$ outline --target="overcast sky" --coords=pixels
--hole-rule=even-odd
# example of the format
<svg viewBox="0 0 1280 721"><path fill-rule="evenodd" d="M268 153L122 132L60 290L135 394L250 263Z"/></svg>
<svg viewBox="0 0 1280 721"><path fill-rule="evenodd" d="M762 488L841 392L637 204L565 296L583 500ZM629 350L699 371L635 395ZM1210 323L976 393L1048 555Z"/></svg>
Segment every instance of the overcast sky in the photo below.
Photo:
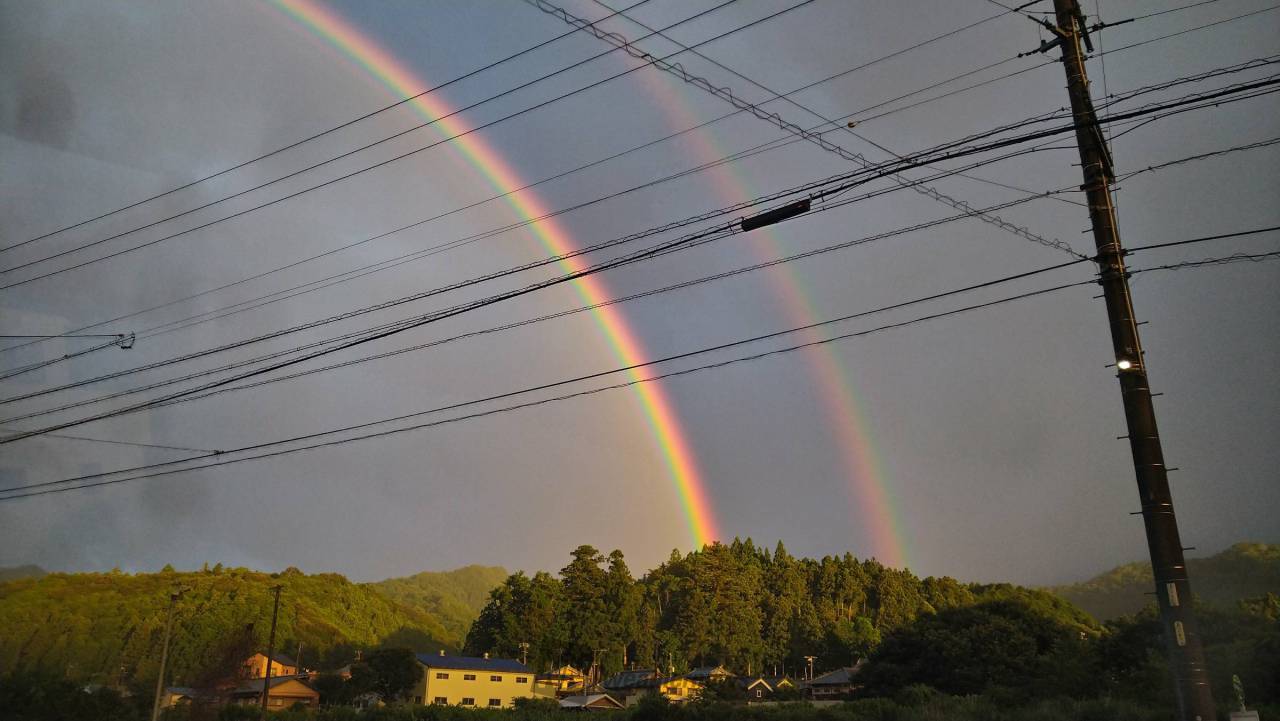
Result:
<svg viewBox="0 0 1280 721"><path fill-rule="evenodd" d="M662 382L701 471L722 537L784 542L794 554L899 557L917 573L1040 584L1078 578L1146 555L1138 504L1104 310L1091 285L1008 305ZM635 390L618 390L421 431L195 472L0 503L0 565L35 563L55 570L146 569L214 563L341 572L361 581L473 563L556 570L578 543L622 549L639 571L692 544L683 508ZM359 117L401 97L274 5L247 2L13 2L0 0L0 228L6 246L121 207ZM1134 291L1169 465L1184 543L1208 554L1240 540L1280 542L1280 383L1280 263L1241 263L1135 276ZM3 334L57 334L185 297L489 197L494 186L447 144L311 193L121 256L0 292ZM313 433L614 368L620 363L594 319L580 314L258 388L78 426L62 434L214 451ZM653 358L853 313L1071 259L1066 255L972 218L617 306ZM542 258L548 253L527 227L248 312L149 338L142 330L524 219L497 201L260 279L98 328L141 335L132 351L109 348L0 382L5 398L234 341ZM772 90L790 90L1004 11L985 0L820 0L699 49ZM727 113L729 105L650 66L478 133L526 183L562 172ZM1277 225L1280 152L1272 146L1148 172L1120 184L1121 233L1130 247ZM569 30L561 21L520 2L334 2L330 7L428 84L437 84ZM610 295L629 294L955 214L956 210L907 189L603 274ZM557 219L579 245L613 238L847 170L847 160L800 142L569 213ZM826 117L842 116L1035 48L1042 32L1023 16L1008 14L794 97ZM422 122L405 106L156 202L0 254L4 269L114 235L287 174ZM858 125L861 137L903 154L1066 105L1061 66L1054 64ZM1095 98L1280 53L1280 12L1266 12L1118 52L1089 63ZM557 210L647 182L783 136L775 126L744 114L536 188L539 204ZM1118 173L1280 136L1280 104L1274 95L1162 119L1114 139ZM398 319L552 276L546 269L183 364L0 406L4 420ZM0 476L7 487L184 458L190 453L48 437L0 445ZM238 199L1 277L8 284L217 219L440 139L428 128ZM935 182L938 190L982 208L1038 192L1081 183L1068 136L1061 146L973 171L999 185L954 176ZM582 298L563 285L329 356L327 364L575 307ZM465 106L608 48L582 32L439 92L447 105ZM1087 278L1088 264L974 294L657 368L665 372ZM1094 36L1101 49L1116 48L1268 8L1266 0L1222 0L1113 27ZM474 127L637 65L620 51L463 114ZM1093 244L1080 194L1063 194L1000 211L1007 220L1088 253ZM670 32L680 42L698 42L788 6L784 0L740 0ZM1272 233L1130 256L1131 268L1278 249ZM716 3L651 0L630 13L660 28ZM3 369L57 357L97 341L61 339L0 355ZM5 425L26 430L160 395L161 389ZM695 56L679 62L752 101L769 94ZM1019 59L861 117L1044 62L1057 52ZM1103 1L1101 18L1114 21L1178 7L1176 0ZM1270 75L1274 66L1169 90L1164 99ZM887 152L838 129L826 137L877 162ZM793 105L767 106L801 127L819 122ZM564 0L573 13L595 19L608 12L584 0ZM617 17L603 25L634 40L646 31ZM832 414L845 387L857 419ZM654 37L639 44L660 55L675 48ZM888 510L866 489L882 487Z"/></svg>

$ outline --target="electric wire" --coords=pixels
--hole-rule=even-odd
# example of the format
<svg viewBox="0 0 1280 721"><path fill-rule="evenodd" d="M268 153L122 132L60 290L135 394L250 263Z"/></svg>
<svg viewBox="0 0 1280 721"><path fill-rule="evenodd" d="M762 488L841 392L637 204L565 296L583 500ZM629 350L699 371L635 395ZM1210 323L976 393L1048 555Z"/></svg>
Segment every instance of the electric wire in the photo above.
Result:
<svg viewBox="0 0 1280 721"><path fill-rule="evenodd" d="M133 317L148 312L161 309L182 302L266 276L339 251L404 230L429 221L429 220L403 227L314 256L268 271L224 285L128 314L80 328L79 330L88 330L109 323ZM879 115L865 118L857 122L864 122L896 112L909 109L930 102L994 82L1008 78L1037 68L1057 63L1051 60L1036 66L1001 76L969 86L910 105L888 111ZM870 61L803 86L791 91L785 95L791 95L862 69L881 61L890 58L947 36L949 34L944 34L918 44ZM1008 57L1008 59L959 75L888 101L859 110L844 116L837 120L846 120L859 114L895 101L951 82L957 79L968 76L1017 59ZM717 117L695 126L626 150L597 162L604 162L620 156L706 126L723 119L739 114L743 110L735 110L724 115ZM589 164L528 185L510 192L515 192L559 177L593 165ZM10 350L28 346L33 343L25 343L0 348L0 353ZM1172 36L1172 35L1154 39L1148 42L1155 42ZM504 193L493 198L502 197L511 193ZM478 201L482 203L488 201Z"/></svg>
<svg viewBox="0 0 1280 721"><path fill-rule="evenodd" d="M547 0L525 0L526 3L571 25L581 27L594 36L606 41L635 58L643 60L650 66L672 75L689 84L809 142L856 165L868 168L873 163L860 153L851 152L820 134L810 133L800 126L783 118L779 113L766 111L758 105L741 98L730 88L715 85L705 78L691 73L679 63L668 62L645 51L618 33L587 26L586 21L571 14ZM997 216L979 215L983 221L1036 243L1074 255L1081 255L1060 240L1045 238L1024 227L1010 223ZM779 98L782 94L673 39L661 30L657 30L623 13L618 14L625 19L672 43L683 52L688 52L709 62ZM972 206L924 184L913 184L911 189L932 199L958 209L974 212ZM828 124L833 121L790 98L782 99ZM902 157L846 127L846 132L894 157ZM891 175L890 180L905 185L907 178ZM607 9L611 9L600 0L594 0Z"/></svg>
<svg viewBox="0 0 1280 721"><path fill-rule="evenodd" d="M220 459L194 466L104 480L93 479L199 461L213 456L199 457L0 489L0 501L4 501L111 485L302 452L471 420L562 401L776 356L993 307L1078 287L1095 284L1097 280L1089 279L1039 289L830 337L609 385L424 423L238 458ZM1077 259L979 284L897 304L674 355L533 387L376 421L223 451L216 456L239 454L318 438L496 401L646 367L711 353L933 300L1017 280L1084 262L1089 259ZM1175 268L1190 268L1220 262L1225 258L1176 264ZM1134 274L1174 268L1155 267L1133 270ZM1260 259L1280 257L1280 251L1258 255Z"/></svg>
<svg viewBox="0 0 1280 721"><path fill-rule="evenodd" d="M261 339L267 336L259 336L258 339L251 339L215 349L203 351L174 359L159 362L151 365L97 377L97 378L80 381L55 388L41 390L5 399L4 402L10 402L30 398L49 393L116 377L130 373L162 366L203 355L233 347L238 347ZM867 171L857 171L839 176L785 191L744 203L735 204L727 209L723 209L701 216L695 216L694 220L699 220L728 212L735 212L740 209L764 202L779 199L796 192L812 189L821 188L835 181L854 178L865 173ZM996 147L1003 147L1013 144L1026 137L1037 138L1074 130L1076 125L1072 124L1055 130L1045 131L1017 138L1008 139L986 146L972 147L962 151L950 154L950 157L960 157ZM356 314L387 307L441 292L442 289L434 289L425 293L380 304L356 311L349 312L345 314L321 321L316 321L311 324L304 324L304 326L295 326L295 329L310 327L326 322L331 322L335 319L340 319L351 317ZM829 188L811 194L811 197L821 200L830 198L851 188L874 179L874 175L869 178L856 180L855 182L845 184L834 189ZM1176 102L1153 106L1157 109L1185 105L1189 102L1198 101L1206 97L1215 98L1237 90L1231 90L1208 94L1201 94L1190 96ZM445 290L458 287L512 272L512 268L497 274L491 274L478 279L474 279L452 286L445 286ZM1114 116L1117 121L1132 116L1150 112L1149 107L1136 111L1131 111L1123 115ZM517 270L553 262L553 258L524 266L513 270ZM438 319L435 314L430 314L412 322L433 322L428 319ZM398 327L396 322L383 327L392 327L390 332L398 332L407 328ZM459 307L442 312L451 315L456 312L462 312ZM946 147L965 142L961 140L952 142L939 147ZM270 336L274 337L292 331L286 328L286 331L279 331ZM987 133L981 133L969 137L980 137L991 134ZM880 176L894 171L890 169L881 171ZM677 239L676 244L682 244L688 240L687 239ZM921 165L924 161L914 160L916 166ZM613 241L607 241L606 244L612 244L618 242L618 238ZM289 361L290 364L306 360L304 359ZM732 231L732 224L723 229ZM676 224L686 223L691 219L680 221ZM324 353L331 352L336 349L326 349ZM1268 83L1256 83L1252 85L1264 85ZM949 172L961 172L964 168ZM597 244L594 248L600 248L602 244ZM979 161L985 163L991 161ZM381 331L383 335L387 331ZM362 340L358 342L366 342Z"/></svg>
<svg viewBox="0 0 1280 721"><path fill-rule="evenodd" d="M0 291L23 285L84 267L105 260L126 254L260 210L382 167L533 111L599 86L639 69L637 66L559 95L420 147L320 183L196 226L66 267L33 276L1 286ZM699 42L695 46L705 45L747 29L809 4L816 0L800 0L792 5L753 21ZM118 237L117 235L34 261L11 267L0 272L9 272L47 261ZM737 0L726 0L719 4L669 27L706 15ZM441 116L432 123L462 112L466 108ZM345 157L364 148L360 148L337 157ZM241 195L254 189L236 194Z"/></svg>
<svg viewBox="0 0 1280 721"><path fill-rule="evenodd" d="M461 75L337 125L257 156L175 187L90 218L64 226L18 243L0 248L0 252L17 248L120 213L200 184L285 152L338 131L485 72L505 63L528 54L577 33L579 29L575 28ZM624 9L630 11L650 1L640 0ZM614 16L608 15L593 22L603 22Z"/></svg>

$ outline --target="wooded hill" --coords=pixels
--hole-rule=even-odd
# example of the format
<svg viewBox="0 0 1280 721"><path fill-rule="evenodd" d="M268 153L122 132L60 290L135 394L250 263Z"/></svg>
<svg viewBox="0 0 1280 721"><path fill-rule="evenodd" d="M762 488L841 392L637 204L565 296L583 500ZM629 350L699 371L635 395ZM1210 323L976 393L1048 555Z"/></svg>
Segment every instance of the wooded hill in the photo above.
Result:
<svg viewBox="0 0 1280 721"><path fill-rule="evenodd" d="M70 678L116 684L153 683L158 666L169 594L173 588L188 588L177 605L169 665L174 684L198 686L235 667L236 661L265 646L271 620L272 586L282 585L276 647L292 656L301 642L304 665L327 669L350 662L356 649L403 645L423 652L457 648L458 636L429 613L389 599L370 585L355 584L338 574L306 575L293 568L276 575L218 565L196 572L122 573L54 573L38 578L22 578L0 584L0 676L18 669L48 669Z"/></svg>
<svg viewBox="0 0 1280 721"><path fill-rule="evenodd" d="M1227 608L1244 599L1264 596L1268 593L1280 594L1280 545L1256 543L1238 543L1226 550L1207 558L1189 559L1187 564L1194 594L1200 601ZM1101 621L1137 613L1150 603L1154 581L1149 561L1143 561L1120 566L1081 583L1052 587L1048 589L1077 605Z"/></svg>
<svg viewBox="0 0 1280 721"><path fill-rule="evenodd" d="M541 669L563 662L587 665L597 656L606 674L633 663L641 667L684 670L694 666L723 664L739 672L799 671L807 655L819 656L818 670L851 665L878 647L883 637L925 616L986 602L1013 601L1076 633L1097 634L1101 629L1093 619L1065 600L1048 593L1004 584L988 585L965 584L950 578L927 578L848 555L815 559L792 557L780 542L773 550L735 539L730 545L715 544L685 555L673 551L668 561L636 580L618 550L606 556L588 545L572 551L570 563L556 576L546 573L511 575L496 589L466 638L466 652L518 657L527 641L529 664Z"/></svg>
<svg viewBox="0 0 1280 721"><path fill-rule="evenodd" d="M460 644L471 625L489 599L490 591L500 585L509 573L506 569L498 567L471 565L449 571L437 572L423 572L412 576L389 579L367 585L388 598L431 615L450 633L450 639Z"/></svg>

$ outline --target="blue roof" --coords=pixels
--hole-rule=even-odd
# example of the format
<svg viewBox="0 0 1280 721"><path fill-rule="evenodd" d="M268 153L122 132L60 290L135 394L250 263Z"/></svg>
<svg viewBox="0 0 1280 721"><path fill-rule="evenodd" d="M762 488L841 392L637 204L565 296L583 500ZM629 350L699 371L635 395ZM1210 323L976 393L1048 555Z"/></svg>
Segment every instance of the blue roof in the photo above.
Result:
<svg viewBox="0 0 1280 721"><path fill-rule="evenodd" d="M518 661L513 659L489 659L478 657L439 655L421 653L416 655L417 660L424 666L431 668L446 669L487 671L533 674L531 669Z"/></svg>

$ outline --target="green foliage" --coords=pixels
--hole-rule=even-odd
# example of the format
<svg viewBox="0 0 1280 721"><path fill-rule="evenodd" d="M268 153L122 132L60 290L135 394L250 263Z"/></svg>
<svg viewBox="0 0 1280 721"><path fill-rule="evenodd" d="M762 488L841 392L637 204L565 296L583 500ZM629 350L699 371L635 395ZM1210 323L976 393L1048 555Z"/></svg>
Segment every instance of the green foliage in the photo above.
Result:
<svg viewBox="0 0 1280 721"><path fill-rule="evenodd" d="M848 554L818 560L793 558L780 543L772 551L738 539L727 545L716 543L685 555L674 551L668 560L639 580L633 578L620 551L605 556L591 545L576 548L558 578L542 572L530 578L521 573L512 574L495 589L467 635L465 652L519 658L526 642L531 666L541 669L568 662L586 669L597 655L605 675L621 669L624 660L635 666L679 672L700 665L724 665L738 672L801 667L805 655L818 655L818 670L850 666L872 653L886 635L921 618L984 601L1013 601L1060 621L1066 627L1097 635L1099 630L1089 616L1053 594L1006 585L970 586L949 578L919 578L905 570L887 568L875 561L861 561Z"/></svg>
<svg viewBox="0 0 1280 721"><path fill-rule="evenodd" d="M93 719L97 721L137 721L141 711L115 689L102 687L87 687L49 673L39 672L23 672L0 679L0 719L22 719L26 721L63 721L67 719Z"/></svg>
<svg viewBox="0 0 1280 721"><path fill-rule="evenodd" d="M1216 555L1201 559L1187 559L1188 571L1198 600L1229 609L1241 599L1263 596L1268 593L1280 593L1280 544L1239 543ZM1138 613L1150 600L1149 594L1154 585L1150 564L1144 561L1121 566L1088 581L1049 589L1100 619L1110 619Z"/></svg>
<svg viewBox="0 0 1280 721"><path fill-rule="evenodd" d="M868 694L891 696L920 683L949 694L960 695L979 694L1003 687L1036 696L1092 694L1096 689L1086 682L1096 674L1079 628L1059 614L1050 614L1020 598L987 599L973 606L952 608L923 618L887 637L860 675Z"/></svg>
<svg viewBox="0 0 1280 721"><path fill-rule="evenodd" d="M368 681L363 682L385 702L391 702L403 698L422 677L422 671L411 649L382 649L369 654L366 659L352 667L353 681L359 676L365 676L363 669L368 669Z"/></svg>
<svg viewBox="0 0 1280 721"><path fill-rule="evenodd" d="M401 605L368 588L336 574L305 575L295 570L273 575L243 569L215 567L206 571L145 574L55 574L0 583L0 675L16 670L51 670L73 679L108 684L135 684L145 689L157 674L169 593L176 588L187 588L176 608L167 684L201 686L234 674L238 664L248 653L265 646L271 612L271 585L283 585L276 648L291 653L302 641L306 666L324 669L344 665L353 658L355 649L388 645L409 647L423 652L452 647L447 630L427 614Z"/></svg>
<svg viewBox="0 0 1280 721"><path fill-rule="evenodd" d="M396 602L419 610L437 619L450 634L450 639L460 643L475 619L488 600L490 591L500 585L508 574L504 568L471 565L445 572L425 572L407 577L389 579L367 585L374 590Z"/></svg>

